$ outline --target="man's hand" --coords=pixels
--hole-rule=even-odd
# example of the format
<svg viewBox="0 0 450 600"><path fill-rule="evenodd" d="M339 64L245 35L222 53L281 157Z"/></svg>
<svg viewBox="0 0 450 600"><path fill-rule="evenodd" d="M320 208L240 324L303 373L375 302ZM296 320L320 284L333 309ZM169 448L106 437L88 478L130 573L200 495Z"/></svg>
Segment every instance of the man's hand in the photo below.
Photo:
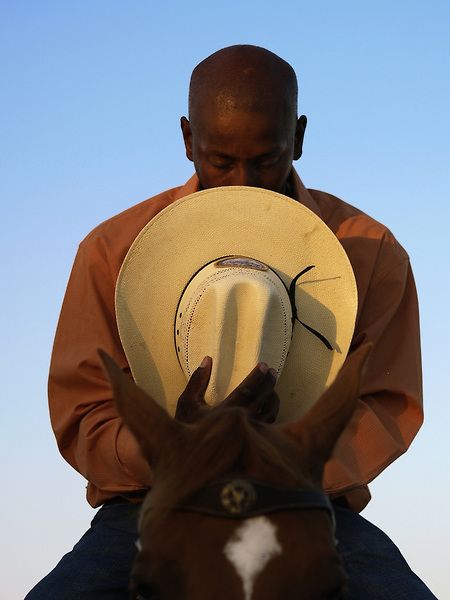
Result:
<svg viewBox="0 0 450 600"><path fill-rule="evenodd" d="M264 363L259 363L249 374L230 394L225 400L215 407L211 407L207 405L204 398L212 370L212 361L211 357L205 357L200 365L192 375L178 401L175 416L178 420L189 423L195 422L210 411L231 407L240 407L245 408L251 417L264 422L271 423L275 421L279 408L279 399L274 389L277 374Z"/></svg>

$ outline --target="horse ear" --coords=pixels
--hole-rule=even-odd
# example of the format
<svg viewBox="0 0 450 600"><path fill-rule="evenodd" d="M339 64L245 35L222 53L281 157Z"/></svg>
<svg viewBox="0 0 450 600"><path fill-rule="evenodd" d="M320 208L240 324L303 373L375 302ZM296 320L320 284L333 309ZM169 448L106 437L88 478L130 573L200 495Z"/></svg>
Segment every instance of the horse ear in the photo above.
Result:
<svg viewBox="0 0 450 600"><path fill-rule="evenodd" d="M372 345L368 343L360 347L347 357L335 380L308 412L296 422L283 426L284 432L293 437L298 444L307 455L307 462L314 477L321 482L324 465L329 458L340 435L349 421L355 409L359 397L361 380Z"/></svg>
<svg viewBox="0 0 450 600"><path fill-rule="evenodd" d="M99 348L98 353L103 363L105 371L111 384L117 409L124 422L134 435L145 457L152 467L157 462L165 444L172 444L179 439L183 431L183 425L169 416L166 411L132 381L106 352Z"/></svg>

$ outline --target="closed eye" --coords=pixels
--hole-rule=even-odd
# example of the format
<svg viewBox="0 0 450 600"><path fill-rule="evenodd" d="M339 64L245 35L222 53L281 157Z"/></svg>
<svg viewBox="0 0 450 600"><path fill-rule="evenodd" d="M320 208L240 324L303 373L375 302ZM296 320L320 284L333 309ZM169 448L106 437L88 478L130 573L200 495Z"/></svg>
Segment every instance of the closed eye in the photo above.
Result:
<svg viewBox="0 0 450 600"><path fill-rule="evenodd" d="M280 156L276 155L278 156L267 157L258 161L258 167L261 168L269 168L275 166L279 161L280 160Z"/></svg>
<svg viewBox="0 0 450 600"><path fill-rule="evenodd" d="M227 163L211 163L214 168L221 170L226 170L230 169L232 165Z"/></svg>
<svg viewBox="0 0 450 600"><path fill-rule="evenodd" d="M228 169L232 167L234 160L231 156L219 154L215 154L207 158L209 162L214 168L221 169Z"/></svg>

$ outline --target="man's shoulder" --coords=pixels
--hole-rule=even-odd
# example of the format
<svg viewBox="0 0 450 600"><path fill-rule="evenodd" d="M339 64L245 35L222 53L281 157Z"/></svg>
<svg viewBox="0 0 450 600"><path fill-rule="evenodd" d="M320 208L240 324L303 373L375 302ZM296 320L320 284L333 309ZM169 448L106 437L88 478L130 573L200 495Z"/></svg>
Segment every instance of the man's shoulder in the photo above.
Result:
<svg viewBox="0 0 450 600"><path fill-rule="evenodd" d="M92 230L80 243L80 248L87 253L101 250L108 255L108 260L113 263L120 264L132 243L144 226L159 212L174 201L179 187L175 187L148 198L103 221Z"/></svg>
<svg viewBox="0 0 450 600"><path fill-rule="evenodd" d="M174 201L177 192L180 187L175 187L148 198L126 209L102 222L98 225L82 240L82 245L96 238L101 237L111 238L117 241L117 236L124 236L136 234L149 222L151 218L161 210Z"/></svg>
<svg viewBox="0 0 450 600"><path fill-rule="evenodd" d="M355 231L359 233L363 231L367 233L370 231L378 237L382 237L385 233L390 231L386 226L358 208L353 205L334 195L324 191L313 189L308 189L319 207L322 218L325 222L336 234L344 228L346 232Z"/></svg>
<svg viewBox="0 0 450 600"><path fill-rule="evenodd" d="M309 193L313 196L320 210L322 218L340 241L346 250L352 263L357 264L371 262L376 271L384 271L410 261L407 253L389 228L358 208L332 194L322 191L310 189Z"/></svg>
<svg viewBox="0 0 450 600"><path fill-rule="evenodd" d="M108 269L116 276L125 257L131 245L139 233L154 216L175 200L180 187L175 187L148 198L111 217L98 225L82 240L79 246L79 255L84 256L88 264L99 263L108 264Z"/></svg>

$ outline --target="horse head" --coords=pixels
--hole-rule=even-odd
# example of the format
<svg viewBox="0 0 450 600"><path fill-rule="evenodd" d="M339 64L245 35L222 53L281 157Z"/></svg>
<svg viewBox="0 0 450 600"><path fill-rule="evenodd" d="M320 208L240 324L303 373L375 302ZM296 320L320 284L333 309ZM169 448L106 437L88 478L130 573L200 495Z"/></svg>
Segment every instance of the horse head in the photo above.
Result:
<svg viewBox="0 0 450 600"><path fill-rule="evenodd" d="M370 348L364 345L349 356L334 382L308 412L296 422L282 425L268 425L250 418L244 409L235 407L213 410L196 423L186 424L174 419L126 376L104 352L102 356L113 389L118 411L136 438L154 473L154 485L143 505L140 517L138 551L131 578L132 598L140 600L214 600L229 599L244 600L337 599L342 597L346 579L336 544L332 506L321 488L324 466L355 408L359 393L361 374Z"/></svg>

